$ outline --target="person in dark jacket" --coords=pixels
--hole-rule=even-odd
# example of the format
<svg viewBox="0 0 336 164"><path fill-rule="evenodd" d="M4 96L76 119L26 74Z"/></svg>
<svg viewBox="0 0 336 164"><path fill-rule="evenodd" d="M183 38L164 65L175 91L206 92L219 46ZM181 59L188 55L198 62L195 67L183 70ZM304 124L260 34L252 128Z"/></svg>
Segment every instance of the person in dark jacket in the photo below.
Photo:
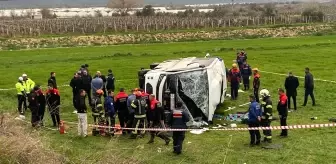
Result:
<svg viewBox="0 0 336 164"><path fill-rule="evenodd" d="M133 128L135 128L136 129L132 131L132 135L129 137L132 139L136 139L136 138L138 134L138 130L137 130L139 127L146 128L147 123L146 122L146 112L147 104L145 99L143 99L142 94L139 90L137 93L136 91L136 99L132 101L131 106L133 108L134 112L134 117ZM141 130L140 133L141 138L145 133L145 130Z"/></svg>
<svg viewBox="0 0 336 164"><path fill-rule="evenodd" d="M125 128L127 124L128 120L128 113L129 115L127 104L128 95L125 92L123 88L121 88L119 93L116 95L115 100L115 107L118 114L119 122L120 122L120 126L121 128ZM125 134L126 134L126 131L122 130L122 133Z"/></svg>
<svg viewBox="0 0 336 164"><path fill-rule="evenodd" d="M165 115L164 110L161 103L155 99L155 95L150 95L150 105L148 114L150 125L149 123L149 127L154 128L161 128L165 129L166 128L164 123L165 119ZM165 144L168 145L170 141L170 140L167 134L163 131L151 131L151 137L148 143L149 144L154 143L154 139L156 135L157 136L165 141Z"/></svg>
<svg viewBox="0 0 336 164"><path fill-rule="evenodd" d="M76 106L78 118L78 135L81 136L86 137L87 135L87 108L85 100L86 98L86 93L84 89L81 89L79 92L78 96L76 96Z"/></svg>
<svg viewBox="0 0 336 164"><path fill-rule="evenodd" d="M108 72L108 76L106 80L106 89L109 90L113 91L114 93L115 87L115 78L113 74L111 69L109 69Z"/></svg>
<svg viewBox="0 0 336 164"><path fill-rule="evenodd" d="M288 100L286 94L285 94L283 89L279 88L281 89L278 89L279 97L279 101L277 107L278 112L280 120L280 125L283 126L287 126L287 118L288 114L287 103ZM282 129L282 131L280 135L282 137L287 137L288 135L288 130L286 129Z"/></svg>
<svg viewBox="0 0 336 164"><path fill-rule="evenodd" d="M38 95L39 87L37 86L35 86L28 96L29 108L31 111L31 123L33 127L36 127L39 123L38 111L39 109L39 102Z"/></svg>
<svg viewBox="0 0 336 164"><path fill-rule="evenodd" d="M46 98L41 88L40 89L40 85L39 87L38 85L39 89L37 92L37 96L39 105L38 116L39 120L39 124L40 126L44 126L43 120L45 112L46 102Z"/></svg>
<svg viewBox="0 0 336 164"><path fill-rule="evenodd" d="M46 93L47 104L51 118L52 118L53 126L59 128L60 124L60 110L59 112L60 106L60 96L59 91L55 88L54 88L52 83L50 83L48 89Z"/></svg>
<svg viewBox="0 0 336 164"><path fill-rule="evenodd" d="M108 91L108 95L105 99L104 104L105 111L105 115L107 126L109 126L111 127L108 132L109 134L114 135L114 132L117 130L112 128L115 127L115 120L116 112L114 100L114 93L112 91Z"/></svg>
<svg viewBox="0 0 336 164"><path fill-rule="evenodd" d="M137 91L137 89L133 89L132 88L131 93L128 97L127 99L128 115L127 123L126 127L128 128L132 128L134 120L134 112L135 112L133 108L132 109L131 105L133 101L134 100L136 99L136 95L135 95ZM128 133L131 133L131 130L128 130Z"/></svg>
<svg viewBox="0 0 336 164"><path fill-rule="evenodd" d="M177 102L176 105L176 109L174 109L171 113L169 121L169 125L170 125L172 129L187 129L187 127L186 123L189 122L189 117L182 109L183 105L182 102ZM181 154L183 142L185 138L185 131L173 131L173 145L174 153L178 155Z"/></svg>
<svg viewBox="0 0 336 164"><path fill-rule="evenodd" d="M75 108L74 112L72 113L77 113L75 105L76 105L76 101L75 103L76 98L79 94L79 92L82 88L83 90L83 85L82 80L80 74L80 72L76 73L75 73L73 78L70 83L71 88L72 86L73 100L73 105Z"/></svg>
<svg viewBox="0 0 336 164"><path fill-rule="evenodd" d="M312 101L312 105L314 106L316 105L315 101L314 92L314 80L313 76L310 72L310 70L307 66L307 68L305 68L305 81L304 85L305 91L304 102L302 106L306 106L307 105L308 97L309 96L311 97Z"/></svg>
<svg viewBox="0 0 336 164"><path fill-rule="evenodd" d="M252 71L250 65L248 65L246 61L243 64L241 71L241 73L243 80L244 88L245 92L247 90L249 90L250 86L250 76L252 75Z"/></svg>
<svg viewBox="0 0 336 164"><path fill-rule="evenodd" d="M50 83L53 84L54 88L57 89L56 75L56 73L55 72L51 72L50 74L50 78L48 80L48 86Z"/></svg>
<svg viewBox="0 0 336 164"><path fill-rule="evenodd" d="M285 85L286 93L288 100L288 109L291 109L290 101L291 97L293 99L294 109L295 110L297 110L296 98L297 94L297 89L299 85L299 81L297 77L293 76L292 72L289 72L289 74L285 81Z"/></svg>
<svg viewBox="0 0 336 164"><path fill-rule="evenodd" d="M262 112L260 106L258 102L256 102L256 99L254 95L250 95L249 97L250 99L251 105L250 103L248 114L248 127L251 128L259 127L260 125L262 114ZM249 130L250 136L250 146L260 145L260 141L261 137L259 130Z"/></svg>
<svg viewBox="0 0 336 164"><path fill-rule="evenodd" d="M82 82L82 83L83 88L81 89L84 89L88 97L89 104L93 104L91 102L92 98L91 100L91 85L92 77L90 76L86 70L83 73L82 78L81 76Z"/></svg>
<svg viewBox="0 0 336 164"><path fill-rule="evenodd" d="M107 93L106 86L107 80L104 74L103 76L100 71L97 71L97 76L103 80L103 86L102 90L104 91L104 97L107 97Z"/></svg>
<svg viewBox="0 0 336 164"><path fill-rule="evenodd" d="M237 59L236 60L239 67L237 68L241 69L243 65L243 63L247 60L247 56L244 51L239 52L241 53L237 53Z"/></svg>
<svg viewBox="0 0 336 164"><path fill-rule="evenodd" d="M259 102L259 96L260 80L260 76L258 68L254 68L253 71L254 76L253 83L253 89L254 95L256 99L256 102Z"/></svg>
<svg viewBox="0 0 336 164"><path fill-rule="evenodd" d="M228 79L231 85L231 99L233 100L237 100L238 94L239 85L241 80L241 75L240 71L237 67L237 64L233 64L232 67L232 68L229 72L229 79Z"/></svg>

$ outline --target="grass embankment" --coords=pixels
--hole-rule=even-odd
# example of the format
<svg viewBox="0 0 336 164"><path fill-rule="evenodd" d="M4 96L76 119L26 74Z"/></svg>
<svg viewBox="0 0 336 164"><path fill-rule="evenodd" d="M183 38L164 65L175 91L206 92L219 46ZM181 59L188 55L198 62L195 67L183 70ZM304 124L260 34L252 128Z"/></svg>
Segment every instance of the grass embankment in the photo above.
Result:
<svg viewBox="0 0 336 164"><path fill-rule="evenodd" d="M229 67L235 57L235 49L248 48L248 60L252 67L271 72L284 73L291 71L297 75L304 76L304 67L309 66L315 77L328 80L336 80L334 67L336 60L335 52L336 36L310 37L266 39L219 41L190 42L161 44L139 45L127 45L100 47L94 47L59 49L49 49L25 51L3 51L0 60L0 72L2 76L0 83L0 88L13 88L18 77L24 72L38 84L46 85L47 79L51 71L57 72L58 85L68 84L73 74L81 64L89 63L91 73L99 70L105 73L112 67L117 80L117 88L123 87L129 90L137 86L137 72L141 67L145 67L154 62L159 62L167 59L191 56L203 57L207 51L214 56L218 56L223 58ZM266 150L259 148L248 148L248 132L219 132L215 131L207 132L201 135L187 135L185 142L183 155L176 157L172 152L172 146L163 146L163 142L157 138L155 144L147 145L148 138L136 140L130 140L125 137L118 137L110 139L98 137L77 138L77 126L70 126L66 135L61 135L54 131L41 130L39 134L42 139L46 138L55 151L75 163L94 163L99 160L112 163L123 163L116 160L144 163L212 163L268 163L336 163L336 144L334 140L335 132L333 128L298 130L290 130L289 138L283 139L275 137L281 132L273 131L274 143L282 144L283 148L279 150ZM336 115L334 107L336 105L334 92L336 85L331 83L316 81L316 98L318 106L311 108L310 101L307 107L299 107L297 112L289 114L288 124L298 124L326 123L328 118ZM271 92L276 117L277 87L283 87L285 76L261 73L262 88L268 88ZM73 112L71 93L70 87L59 87L62 99L61 116L63 120L76 122L78 117L70 112ZM1 90L0 109L8 112L17 114L16 109L16 103L15 90L5 91ZM239 100L235 101L227 100L222 108L217 111L221 113L230 106L235 106L248 102L248 93L240 94ZM303 80L300 78L300 87L298 91L298 106L303 103ZM240 107L231 112L246 111L246 107ZM51 125L50 117L46 114L47 127ZM314 122L309 118L314 116L319 117ZM280 125L277 120L272 125ZM107 159L104 155L111 155ZM89 122L92 123L89 113Z"/></svg>

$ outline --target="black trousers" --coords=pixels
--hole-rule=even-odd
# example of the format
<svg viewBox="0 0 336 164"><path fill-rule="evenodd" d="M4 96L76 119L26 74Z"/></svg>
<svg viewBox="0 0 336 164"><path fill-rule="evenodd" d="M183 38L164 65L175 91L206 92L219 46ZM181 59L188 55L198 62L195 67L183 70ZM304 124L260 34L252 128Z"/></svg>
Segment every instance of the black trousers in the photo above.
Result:
<svg viewBox="0 0 336 164"><path fill-rule="evenodd" d="M24 114L27 109L26 97L23 95L17 95L18 103L18 111L21 115L25 115ZM23 104L24 110L22 107Z"/></svg>
<svg viewBox="0 0 336 164"><path fill-rule="evenodd" d="M127 125L128 119L128 114L124 112L118 112L118 116L120 124L120 127L123 128Z"/></svg>
<svg viewBox="0 0 336 164"><path fill-rule="evenodd" d="M185 132L183 131L174 131L173 134L173 146L174 146L173 148L175 153L181 153L182 149L183 142L185 138Z"/></svg>
<svg viewBox="0 0 336 164"><path fill-rule="evenodd" d="M302 105L306 105L308 100L308 96L310 96L312 100L312 104L315 105L315 99L313 89L305 89L304 104Z"/></svg>
<svg viewBox="0 0 336 164"><path fill-rule="evenodd" d="M78 96L78 92L73 91L73 97L72 100L73 106L76 110L76 96Z"/></svg>
<svg viewBox="0 0 336 164"><path fill-rule="evenodd" d="M255 98L256 98L256 102L258 102L258 104L260 100L259 99L259 89L255 88L253 90Z"/></svg>
<svg viewBox="0 0 336 164"><path fill-rule="evenodd" d="M231 99L236 100L238 96L239 83L238 85L238 83L236 84L231 84Z"/></svg>
<svg viewBox="0 0 336 164"><path fill-rule="evenodd" d="M157 136L162 139L166 141L166 142L170 142L168 141L170 140L167 133L163 131L152 131L150 132L151 136L151 139L149 140L153 141L155 137L156 136ZM149 128L163 128L160 123L155 123Z"/></svg>
<svg viewBox="0 0 336 164"><path fill-rule="evenodd" d="M107 97L107 92L105 87L102 89L104 93L103 96L106 97Z"/></svg>
<svg viewBox="0 0 336 164"><path fill-rule="evenodd" d="M46 108L45 104L40 104L38 114L39 118L39 122L42 124L43 124L43 120L45 112L45 106Z"/></svg>
<svg viewBox="0 0 336 164"><path fill-rule="evenodd" d="M130 113L129 115L128 113L128 120L126 126L128 128L132 128L134 120L134 113ZM127 130L129 134L130 132L131 134L131 130Z"/></svg>
<svg viewBox="0 0 336 164"><path fill-rule="evenodd" d="M60 118L59 111L59 107L49 106L48 109L49 109L49 113L50 113L53 124L53 126L59 126L60 124Z"/></svg>
<svg viewBox="0 0 336 164"><path fill-rule="evenodd" d="M87 94L88 100L90 107L92 105L91 102L92 102L92 98L91 95L92 97L91 92L91 88L89 89L85 89L85 90Z"/></svg>
<svg viewBox="0 0 336 164"><path fill-rule="evenodd" d="M271 139L272 137L272 131L270 130L263 130L263 134L266 140L267 139ZM262 119L261 123L262 127L270 127L271 123L271 120Z"/></svg>
<svg viewBox="0 0 336 164"><path fill-rule="evenodd" d="M294 110L297 110L296 96L295 96L291 94L287 94L288 100L288 109L291 109L291 97L293 100Z"/></svg>
<svg viewBox="0 0 336 164"><path fill-rule="evenodd" d="M34 126L38 125L39 121L38 113L39 107L37 106L33 107L30 107L31 113L31 122L33 127L36 127Z"/></svg>
<svg viewBox="0 0 336 164"><path fill-rule="evenodd" d="M260 131L258 130L249 130L250 136L250 143L251 145L260 144L261 134L260 136ZM248 126L251 127L259 127L259 123L249 123Z"/></svg>
<svg viewBox="0 0 336 164"><path fill-rule="evenodd" d="M281 116L280 119L280 125L283 126L287 126L287 116ZM286 129L282 129L282 131L280 135L283 136L287 136L288 134L288 130Z"/></svg>
<svg viewBox="0 0 336 164"><path fill-rule="evenodd" d="M243 76L243 80L244 88L245 92L247 89L248 91L250 87L250 83L249 76Z"/></svg>

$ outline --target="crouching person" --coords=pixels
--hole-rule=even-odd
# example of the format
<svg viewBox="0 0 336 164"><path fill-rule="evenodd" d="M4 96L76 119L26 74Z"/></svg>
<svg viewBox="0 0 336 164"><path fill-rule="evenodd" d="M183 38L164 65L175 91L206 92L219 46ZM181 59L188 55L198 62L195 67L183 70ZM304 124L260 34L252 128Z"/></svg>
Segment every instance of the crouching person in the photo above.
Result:
<svg viewBox="0 0 336 164"><path fill-rule="evenodd" d="M81 89L79 92L79 94L76 98L76 101L75 101L78 117L78 135L81 136L86 137L87 135L87 107L85 102L86 94L85 90Z"/></svg>
<svg viewBox="0 0 336 164"><path fill-rule="evenodd" d="M177 102L176 105L177 108L171 113L171 117L169 121L169 125L170 124L172 129L186 129L187 127L186 123L189 122L189 118L187 114L186 113L182 111L182 102ZM178 155L181 154L182 149L182 145L185 138L185 131L173 131L173 137L174 153Z"/></svg>

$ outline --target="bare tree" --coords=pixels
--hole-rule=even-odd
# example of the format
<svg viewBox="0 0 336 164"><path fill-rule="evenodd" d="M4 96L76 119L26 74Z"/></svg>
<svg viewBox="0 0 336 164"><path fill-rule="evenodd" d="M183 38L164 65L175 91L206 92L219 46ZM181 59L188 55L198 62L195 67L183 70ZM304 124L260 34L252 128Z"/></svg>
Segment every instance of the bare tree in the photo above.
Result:
<svg viewBox="0 0 336 164"><path fill-rule="evenodd" d="M119 9L119 12L127 12L132 8L137 7L137 6L142 4L143 2L143 0L109 0L108 4L107 5L108 8L114 8Z"/></svg>

